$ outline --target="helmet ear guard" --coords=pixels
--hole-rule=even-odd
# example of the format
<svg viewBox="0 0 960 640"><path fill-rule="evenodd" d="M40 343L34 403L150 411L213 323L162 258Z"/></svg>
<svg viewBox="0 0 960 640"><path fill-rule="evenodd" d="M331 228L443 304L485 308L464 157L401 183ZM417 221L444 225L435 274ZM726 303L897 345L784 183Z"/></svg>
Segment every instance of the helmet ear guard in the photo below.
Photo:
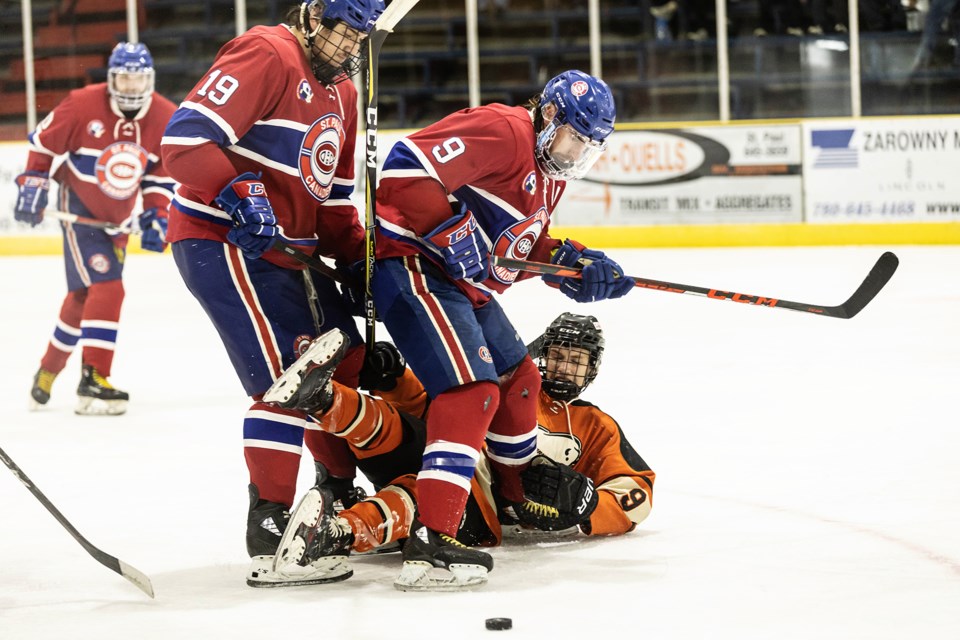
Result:
<svg viewBox="0 0 960 640"><path fill-rule="evenodd" d="M553 398L562 401L573 401L596 379L605 343L600 325L596 317L567 313L563 313L554 320L534 343L538 348L530 355L536 360L542 379L542 389ZM565 356L570 357L570 350L582 349L588 357L584 373L574 376L577 381L559 379L557 372L558 363L554 361L556 348L567 350Z"/></svg>

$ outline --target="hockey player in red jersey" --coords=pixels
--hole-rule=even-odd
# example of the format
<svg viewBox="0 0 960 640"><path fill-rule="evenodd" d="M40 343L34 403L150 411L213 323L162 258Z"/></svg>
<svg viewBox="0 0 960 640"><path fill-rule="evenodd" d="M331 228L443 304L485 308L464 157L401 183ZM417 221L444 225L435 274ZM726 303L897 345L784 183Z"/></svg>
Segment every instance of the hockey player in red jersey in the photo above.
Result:
<svg viewBox="0 0 960 640"><path fill-rule="evenodd" d="M357 133L357 91L349 78L361 68L362 43L385 7L382 0L309 0L292 9L285 25L255 27L224 45L211 66L173 115L163 139L163 157L173 176L181 182L171 208L169 239L180 274L215 326L245 390L253 401L243 421L244 451L250 478L246 543L254 565L271 562L294 500L303 444L330 468L338 459L329 447L343 444L319 431L304 432L307 418L303 412L283 410L260 401L262 392L300 355L312 337L335 327L347 332L354 347L337 370L337 379L355 386L364 348L354 320L332 281L303 270L302 264L270 248L278 238L308 254L328 256L347 266L362 258L364 232L350 198L354 185L354 151ZM252 586L274 586L265 579ZM317 307L311 301L311 289L316 291Z"/></svg>
<svg viewBox="0 0 960 640"><path fill-rule="evenodd" d="M517 504L503 498L492 478L488 455L480 456L464 515L456 535L458 543L491 546L501 543L505 526L522 530L569 531L592 535L620 535L633 530L651 511L655 474L631 446L615 420L596 406L577 398L597 376L604 348L602 329L594 317L563 312L529 348L542 376L542 389L537 400L536 458L520 476L529 501ZM291 517L291 525L278 552L275 572L293 577L309 571L310 564L346 567L348 554L375 551L409 536L417 501L416 471L426 438L423 416L428 404L424 389L408 369L383 376L382 398L366 396L329 380L343 337L332 332L321 337L264 397L311 410L317 426L348 441L359 461L359 465L378 490L375 494L334 515L329 506L330 495L315 488L306 494ZM401 589L462 589L455 580L439 580L426 584L395 583ZM444 552L453 563L462 549L455 545Z"/></svg>
<svg viewBox="0 0 960 640"><path fill-rule="evenodd" d="M425 567L442 568L444 549L452 546L484 441L497 483L506 498L518 504L525 501L519 473L529 465L536 451L536 399L541 379L520 338L493 296L524 276L490 264L490 254L581 267L583 279L544 277L572 299L586 303L625 295L635 284L611 258L571 240L561 242L547 235L551 215L568 180L582 178L605 148L605 138L614 130L615 108L610 88L600 80L579 71L567 71L548 81L542 93L525 106L488 105L458 112L396 143L386 159L378 192L377 260L371 283L375 307L394 341L433 400L427 423L427 445L418 477L419 513L404 549L405 566L398 581L414 586L430 580ZM464 582L483 583L493 563L488 554L478 550L464 550L452 573L464 573Z"/></svg>
<svg viewBox="0 0 960 640"><path fill-rule="evenodd" d="M145 44L120 42L109 56L107 81L72 91L29 135L31 145L25 172L17 177L18 194L14 218L35 226L41 222L46 208L54 159L65 157L52 177L60 186L55 209L141 231L141 248L158 252L164 251L168 209L174 186L160 158L160 139L175 106L154 91L155 74L151 55ZM35 376L31 394L34 408L49 402L52 385L78 343L82 349L82 375L78 390L77 414L119 415L126 411L129 394L113 387L108 378L111 374L124 291L122 277L128 235L111 233L88 225L62 222L64 252L68 290L52 337ZM143 212L133 213L137 198L142 195Z"/></svg>

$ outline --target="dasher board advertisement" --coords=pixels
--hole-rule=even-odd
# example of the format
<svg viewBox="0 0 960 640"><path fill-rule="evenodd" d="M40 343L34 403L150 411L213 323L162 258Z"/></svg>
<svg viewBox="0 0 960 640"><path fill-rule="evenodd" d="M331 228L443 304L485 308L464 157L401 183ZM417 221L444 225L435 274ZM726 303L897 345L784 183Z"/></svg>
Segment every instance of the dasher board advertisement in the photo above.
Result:
<svg viewBox="0 0 960 640"><path fill-rule="evenodd" d="M806 220L815 223L952 222L960 220L960 182L957 178L960 161L960 117L939 117L935 118L899 118L891 120L849 120L805 122L803 126Z"/></svg>
<svg viewBox="0 0 960 640"><path fill-rule="evenodd" d="M780 125L740 125L671 129L617 131L608 138L608 148L585 179L568 182L565 193L554 215L554 225L633 225L800 222L802 218L801 131L798 124Z"/></svg>

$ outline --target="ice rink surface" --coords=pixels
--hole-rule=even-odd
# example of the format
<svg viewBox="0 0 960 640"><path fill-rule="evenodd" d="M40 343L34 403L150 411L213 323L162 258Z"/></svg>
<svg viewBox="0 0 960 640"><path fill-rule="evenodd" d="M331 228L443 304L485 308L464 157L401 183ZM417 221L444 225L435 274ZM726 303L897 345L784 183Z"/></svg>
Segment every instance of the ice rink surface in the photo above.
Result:
<svg viewBox="0 0 960 640"><path fill-rule="evenodd" d="M535 280L518 285L500 299L527 341L563 310L595 314L606 328L607 350L598 380L583 396L616 417L635 448L657 472L653 513L638 530L621 538L513 542L492 551L496 566L485 589L457 594L404 594L391 587L400 556L356 559L354 577L342 584L258 591L245 586L244 531L247 499L240 426L248 404L210 323L180 281L170 256L131 255L125 277L127 293L112 381L132 394L130 410L124 417L78 417L72 413L80 365L77 353L56 383L50 406L40 413L27 412L28 390L65 290L61 258L0 258L0 297L3 303L0 445L92 543L150 575L157 595L154 601L91 559L7 470L0 468L0 639L49 638L256 638L419 638L720 638L957 639L960 633L960 247L898 247L902 267L885 289L856 319L842 320L639 289L623 300L579 306ZM858 286L884 247L848 248L621 250L612 252L631 273L651 278L826 305L839 304ZM513 631L486 631L488 617L512 617ZM311 486L312 465L303 461L300 491Z"/></svg>

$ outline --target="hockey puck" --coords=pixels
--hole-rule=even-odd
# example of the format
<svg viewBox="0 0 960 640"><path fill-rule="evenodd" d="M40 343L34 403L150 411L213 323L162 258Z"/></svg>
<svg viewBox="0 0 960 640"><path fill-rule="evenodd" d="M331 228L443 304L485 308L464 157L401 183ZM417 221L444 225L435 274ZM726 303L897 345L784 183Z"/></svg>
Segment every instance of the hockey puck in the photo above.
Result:
<svg viewBox="0 0 960 640"><path fill-rule="evenodd" d="M512 619L508 618L490 618L485 620L485 625L487 630L508 630L512 628Z"/></svg>

